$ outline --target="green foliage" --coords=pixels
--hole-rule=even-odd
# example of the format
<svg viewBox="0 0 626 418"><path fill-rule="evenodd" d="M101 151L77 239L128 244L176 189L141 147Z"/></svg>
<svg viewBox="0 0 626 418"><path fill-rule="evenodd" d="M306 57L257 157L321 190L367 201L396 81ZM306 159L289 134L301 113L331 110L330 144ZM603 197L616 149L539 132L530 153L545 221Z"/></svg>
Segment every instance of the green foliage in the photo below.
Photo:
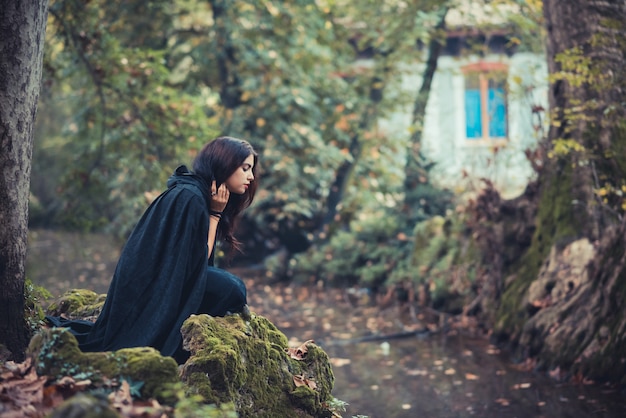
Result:
<svg viewBox="0 0 626 418"><path fill-rule="evenodd" d="M40 328L45 315L42 305L46 300L53 296L43 287L34 285L30 279L26 279L24 286L24 300L25 318L32 334Z"/></svg>
<svg viewBox="0 0 626 418"><path fill-rule="evenodd" d="M131 378L124 376L123 376L119 379L128 383L130 395L135 398L141 398L141 390L145 383L146 382L140 381L136 381Z"/></svg>
<svg viewBox="0 0 626 418"><path fill-rule="evenodd" d="M456 306L461 305L456 301L473 296L473 288L476 283L477 273L481 270L479 250L473 243L470 237L462 214L456 213L445 217L437 216L416 225L414 232L414 242L413 252L409 262L409 270L412 276L406 277L416 285L427 289L433 305L450 312ZM447 302L445 307L439 306L442 301Z"/></svg>
<svg viewBox="0 0 626 418"><path fill-rule="evenodd" d="M250 214L263 235L280 237L298 229L312 230L317 219L324 210L325 199L332 183L338 166L353 157L348 152L349 133L353 129L362 101L347 81L339 76L348 66L352 56L347 49L349 45L346 39L339 36L331 14L319 8L314 1L281 2L270 5L256 1L237 1L220 11L215 23L216 29L214 42L223 42L226 51L218 49L209 52L222 61L225 68L219 76L222 87L220 98L225 110L222 121L223 129L233 135L250 138L261 153L262 189ZM227 84L230 79L236 80L231 84Z"/></svg>
<svg viewBox="0 0 626 418"><path fill-rule="evenodd" d="M514 1L506 0L502 0L497 2L491 2L495 6L498 4L505 4L503 8L504 12L502 17L507 23L513 34L510 38L510 46L515 46L518 52L527 52L541 53L545 51L545 29L543 13L543 4L542 0L518 0ZM520 11L511 13L510 7L513 2Z"/></svg>
<svg viewBox="0 0 626 418"><path fill-rule="evenodd" d="M597 72L598 68L594 66L592 57L585 55L581 47L575 47L556 55L555 62L561 65L561 70L553 74L554 80L565 80L575 87L579 87L587 83L596 82L601 75Z"/></svg>
<svg viewBox="0 0 626 418"><path fill-rule="evenodd" d="M172 404L174 405L173 418L234 418L238 417L235 407L233 403L223 403L219 406L215 404L206 404L202 396L189 393L185 385L181 382L176 382L164 391L164 395L169 399L173 400Z"/></svg>
<svg viewBox="0 0 626 418"><path fill-rule="evenodd" d="M130 231L142 211L164 187L165 181L177 164L188 163L203 143L222 133L249 139L260 152L260 188L254 205L247 213L246 238L256 245L296 252L317 241L321 230L325 239L387 209L386 216L398 216L403 196L404 161L410 136L390 136L376 126L377 119L402 111L415 101L399 85L403 73L423 60L417 45L428 43L441 13L453 3L428 0L409 2L346 2L303 0L271 3L263 0L203 1L192 0L104 1L52 0L45 53L45 81L39 111L32 182L33 202L38 202L36 222L59 224L85 230L105 229L123 237ZM364 256L330 264L335 271L350 270L351 263L365 262L362 273L368 282L379 282L392 266L399 265L404 249L361 245ZM448 198L425 181L406 199L417 215L408 225L397 224L388 232L390 239L415 223L446 210ZM354 240L342 233L335 242L349 244ZM520 20L529 34L532 19L524 21ZM335 191L339 194L337 203L328 198Z"/></svg>
<svg viewBox="0 0 626 418"><path fill-rule="evenodd" d="M612 216L619 219L626 213L626 182L623 175L625 166L623 159L625 120L623 102L619 93L626 85L626 81L622 75L615 76L611 71L605 71L612 65L609 58L598 59L594 54L590 54L586 46L578 45L557 54L554 59L560 68L549 76L552 83L562 82L571 90L563 107L553 110L551 123L558 135L551 140L552 149L548 152L548 156L555 164L570 164L574 170L578 167L590 167L593 175L591 180L595 201L588 202L589 205L597 205ZM589 43L591 47L600 49L604 48L613 51L615 47L626 47L626 39L598 33L592 35ZM604 19L601 24L608 29L617 26L615 19Z"/></svg>
<svg viewBox="0 0 626 418"><path fill-rule="evenodd" d="M169 81L168 53L166 48L165 26L154 32L151 25L120 24L120 11L143 10L140 2L84 2L59 0L51 2L45 61L45 91L42 95L36 148L42 148L42 153L36 152L33 174L34 192L44 194L51 214L58 223L88 230L105 227L122 235L130 229L151 198L153 191L162 189L166 178L176 165L189 157L188 152L206 138L217 134L217 122L207 118L206 95L186 93ZM171 12L164 2L154 2L148 7L150 19L140 21L170 22L169 29L173 29ZM38 158L45 151L57 155L51 166L39 165ZM138 38L145 41L139 49L135 43ZM56 196L45 191L56 190Z"/></svg>
<svg viewBox="0 0 626 418"><path fill-rule="evenodd" d="M318 247L311 247L307 252L296 255L290 263L287 275L298 281L311 281L311 279L320 279L329 284L342 286L360 283L364 285L373 287L381 285L395 269L402 260L406 259L410 252L410 243L402 229L397 217L389 216L384 210L366 219L352 221L350 230L340 231L333 235L327 243Z"/></svg>
<svg viewBox="0 0 626 418"><path fill-rule="evenodd" d="M388 5L379 13L368 4L318 3L311 0L271 4L263 1L205 2L191 1L119 2L56 0L51 2L45 66L45 92L42 96L33 177L33 191L43 208L38 219L89 230L106 228L124 236L176 165L189 159L202 143L221 132L250 139L261 153L262 189L250 216L264 236L280 236L297 229L313 231L326 209L325 202L340 164L357 164L357 157L348 143L356 137L367 163L358 165L355 175L379 179L379 188L392 190L401 175L392 163L402 149L402 138L386 138L371 134L372 122L370 88L377 77L384 86L391 83L398 71L390 62L410 59L416 40L423 36L430 11L415 15L418 10L433 8L432 2ZM356 51L349 46L357 31L362 35L360 48L371 46L382 53L373 70L351 70ZM370 200L359 183L349 187L344 207L360 206ZM409 101L397 93L377 106L376 115L382 115Z"/></svg>
<svg viewBox="0 0 626 418"><path fill-rule="evenodd" d="M327 402L326 403L327 406L329 410L333 411L338 413L347 411L346 410L346 406L350 405L348 403L334 397L332 399Z"/></svg>

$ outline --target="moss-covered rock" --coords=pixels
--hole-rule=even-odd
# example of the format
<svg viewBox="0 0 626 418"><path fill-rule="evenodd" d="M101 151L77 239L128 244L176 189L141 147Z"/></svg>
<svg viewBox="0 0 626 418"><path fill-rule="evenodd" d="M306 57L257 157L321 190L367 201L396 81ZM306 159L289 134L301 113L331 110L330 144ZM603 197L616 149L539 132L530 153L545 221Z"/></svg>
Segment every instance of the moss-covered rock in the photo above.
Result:
<svg viewBox="0 0 626 418"><path fill-rule="evenodd" d="M54 377L73 376L78 376L91 379L95 382L104 378L113 379L124 379L138 384L142 383L139 391L141 398L156 398L160 400L167 400L167 393L171 385L179 381L177 364L173 358L161 356L157 350L147 347L129 348L111 352L102 352L84 353L79 349L77 340L68 330L60 328L44 329L32 338L27 353L34 361L39 375L45 375Z"/></svg>
<svg viewBox="0 0 626 418"><path fill-rule="evenodd" d="M312 343L307 344L305 357L301 360L292 359L287 352L288 344L286 336L264 317L253 315L248 322L239 315L212 317L205 315L192 315L183 325L182 330L185 348L192 354L180 371L189 395L200 395L205 403L221 407L233 403L240 417L329 417L333 415L326 405L334 399L331 394L334 380L328 356L322 349ZM84 353L79 349L75 336L63 329L44 329L31 340L28 352L34 359L39 374L51 376L78 376L95 380L124 379L141 384L140 397L154 397L160 400L170 401L172 383L180 382L177 364L172 358L162 356L153 348L132 348L109 352ZM55 316L63 315L70 318L95 319L101 310L106 296L87 290L74 289L67 292L48 308L47 314ZM297 387L293 376L301 377L306 384Z"/></svg>
<svg viewBox="0 0 626 418"><path fill-rule="evenodd" d="M288 344L287 338L269 321L264 317L253 315L250 321L244 321L240 316L214 317L206 315L193 315L183 324L182 331L185 347L192 355L182 368L182 379L188 385L190 393L199 394L209 403L234 402L240 417L329 417L333 415L326 405L333 399L331 395L334 380L328 356L322 349L312 343L306 344L306 354L302 360L293 359L287 352ZM293 376L301 376L309 385L296 386Z"/></svg>
<svg viewBox="0 0 626 418"><path fill-rule="evenodd" d="M79 394L76 396L72 397L56 408L48 417L51 418L121 418L121 415L110 406L108 400L84 394Z"/></svg>
<svg viewBox="0 0 626 418"><path fill-rule="evenodd" d="M58 316L63 315L72 318L80 318L85 319L96 318L101 311L106 298L106 294L99 294L90 290L82 289L70 289L49 306L47 310L47 315Z"/></svg>

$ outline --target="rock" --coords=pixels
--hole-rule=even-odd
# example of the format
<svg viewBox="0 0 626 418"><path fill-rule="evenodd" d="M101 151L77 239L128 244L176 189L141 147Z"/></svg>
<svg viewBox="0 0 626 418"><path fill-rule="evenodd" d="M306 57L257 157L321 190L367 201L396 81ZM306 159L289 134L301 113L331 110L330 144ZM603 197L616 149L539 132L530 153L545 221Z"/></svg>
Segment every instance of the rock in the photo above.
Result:
<svg viewBox="0 0 626 418"><path fill-rule="evenodd" d="M48 307L47 314L53 316L66 316L70 318L91 319L97 318L104 304L106 298L106 294L99 294L90 290L82 289L71 289L66 292Z"/></svg>
<svg viewBox="0 0 626 418"><path fill-rule="evenodd" d="M174 358L161 356L157 350L149 347L128 348L112 352L102 352L84 353L79 349L77 339L67 330L62 328L42 329L32 338L27 351L27 355L31 356L37 369L37 374L41 376L49 376L58 379L64 376L79 377L83 379L89 379L96 383L105 379L124 379L137 383L142 382L139 395L143 398L155 398L161 401L167 401L169 390L172 384L179 383L178 366Z"/></svg>
<svg viewBox="0 0 626 418"><path fill-rule="evenodd" d="M162 356L153 348L134 348L102 353L81 353L74 335L63 329L44 329L32 339L28 352L34 358L39 375L103 377L111 379L124 377L135 382L143 382L141 397L154 397L161 401L172 393L166 389L173 383L183 381L189 394L201 395L205 403L225 407L232 403L240 417L330 417L334 414L328 406L334 399L331 394L334 380L328 355L312 341L300 348L304 354L302 360L296 360L287 353L288 343L286 336L267 319L249 312L245 315L231 315L224 317L211 317L207 315L192 315L182 326L184 346L191 354L188 360L179 370L173 358ZM48 315L85 319L95 319L101 310L106 296L82 289L74 289L65 293L47 311Z"/></svg>
<svg viewBox="0 0 626 418"><path fill-rule="evenodd" d="M121 418L121 415L110 406L108 400L105 398L99 398L84 394L79 394L66 401L54 410L48 417L51 418Z"/></svg>
<svg viewBox="0 0 626 418"><path fill-rule="evenodd" d="M299 352L304 354L300 361L287 354L288 344L287 338L268 319L252 314L250 321L245 321L238 315L223 317L213 317L206 315L193 315L184 323L181 331L184 339L184 347L192 354L182 368L182 379L188 386L191 393L201 395L206 402L219 404L233 401L240 417L332 417L332 412L327 405L333 398L331 394L334 380L328 356L321 348L311 342L302 346Z"/></svg>
<svg viewBox="0 0 626 418"><path fill-rule="evenodd" d="M555 304L564 300L581 286L587 284L589 277L587 266L594 258L596 254L592 243L588 239L584 238L571 243L562 250L558 250L556 246L552 248L549 257L540 270L537 279L531 283L524 300L527 304L540 308L550 304Z"/></svg>

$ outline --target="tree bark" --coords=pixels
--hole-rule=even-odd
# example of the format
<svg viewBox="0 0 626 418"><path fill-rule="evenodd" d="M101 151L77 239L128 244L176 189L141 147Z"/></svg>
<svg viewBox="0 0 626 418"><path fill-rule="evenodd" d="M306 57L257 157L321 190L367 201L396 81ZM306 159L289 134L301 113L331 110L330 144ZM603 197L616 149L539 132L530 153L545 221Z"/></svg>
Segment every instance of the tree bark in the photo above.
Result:
<svg viewBox="0 0 626 418"><path fill-rule="evenodd" d="M241 89L239 77L236 70L237 64L236 49L233 43L228 20L229 6L227 1L219 0L209 0L212 9L216 36L216 42L219 48L218 59L216 64L219 72L220 82L220 98L227 112L226 117L229 126L231 122L233 110L237 108L241 103ZM229 127L225 126L224 132L229 133Z"/></svg>
<svg viewBox="0 0 626 418"><path fill-rule="evenodd" d="M0 10L0 150L0 249L0 344L10 351L10 359L22 360L29 336L24 317L24 297L25 261L27 244L29 188L34 125L41 83L43 52L48 4L47 0L6 1Z"/></svg>
<svg viewBox="0 0 626 418"><path fill-rule="evenodd" d="M626 189L626 114L623 105L626 80L623 69L626 64L626 3L595 0L543 0L547 35L547 56L551 78L549 94L552 121L546 145L548 158L539 174L539 196L536 228L529 250L511 273L496 318L495 334L511 340L523 356L534 358L540 368L576 373L601 379L626 381L626 359L624 355L626 319L622 309L615 309L626 297L625 215L626 201L622 191Z"/></svg>
<svg viewBox="0 0 626 418"><path fill-rule="evenodd" d="M411 221L417 219L415 213L420 205L420 197L416 190L420 184L428 182L428 170L425 166L426 162L421 152L422 134L427 105L434 76L436 72L439 58L446 42L445 38L446 18L449 8L444 6L438 22L431 34L431 38L428 45L428 55L426 66L422 75L423 80L419 91L414 103L412 114L412 128L405 167L404 194L405 192L404 209Z"/></svg>
<svg viewBox="0 0 626 418"><path fill-rule="evenodd" d="M560 140L572 140L581 146L582 151L575 151L554 157L556 164L548 164L542 180L547 186L543 190L548 190L553 181L570 197L570 204L560 205L559 210L549 216L557 229L556 235L571 240L577 236L586 236L593 240L601 239L602 229L614 222L610 219L615 212L596 198L594 191L604 185L604 177L618 184L626 168L624 155L615 154L616 148L624 149L614 129L624 117L623 106L625 82L623 69L625 58L625 35L624 22L626 7L624 1L610 2L602 0L581 0L564 2L549 0L544 2L544 12L547 30L547 52L549 73L554 77L549 90L549 99L553 122L549 132L550 147Z"/></svg>

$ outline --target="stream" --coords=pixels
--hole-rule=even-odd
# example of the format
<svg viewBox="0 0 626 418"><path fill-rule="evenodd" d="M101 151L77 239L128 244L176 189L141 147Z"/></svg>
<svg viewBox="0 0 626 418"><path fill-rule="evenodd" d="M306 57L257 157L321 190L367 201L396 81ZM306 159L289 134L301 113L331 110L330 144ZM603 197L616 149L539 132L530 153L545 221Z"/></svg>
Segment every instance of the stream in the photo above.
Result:
<svg viewBox="0 0 626 418"><path fill-rule="evenodd" d="M366 416L372 418L417 417L451 417L520 418L535 417L584 418L588 417L609 418L626 417L626 389L589 382L564 383L511 361L507 354L489 343L487 339L456 332L413 333L403 338L383 338L400 330L407 330L407 324L400 321L401 315L394 309L380 310L365 301L350 301L343 290L271 285L240 270L248 286L249 304L253 313L267 317L288 337L290 346L297 346L306 340L313 340L329 354L335 377L334 397L346 403L342 417ZM120 245L103 236L71 234L40 230L31 232L26 274L34 283L44 286L56 297L70 288L86 288L105 294L118 256ZM375 335L377 340L358 343L359 337ZM418 313L418 320L427 320Z"/></svg>
<svg viewBox="0 0 626 418"><path fill-rule="evenodd" d="M625 390L591 382L561 383L544 373L533 372L523 365L515 365L505 352L490 344L486 338L469 337L453 330L446 333L416 333L403 338L384 339L383 335L397 335L400 316L394 308L381 312L375 307L349 303L340 291L270 286L251 286L252 293L249 297L251 309L273 321L290 338L290 346L297 346L311 338L324 349L330 357L336 381L333 396L347 403L344 417L363 416L374 418L415 417L460 417L509 418L546 417L572 418L595 417L626 417ZM377 341L358 342L361 335L376 335Z"/></svg>

